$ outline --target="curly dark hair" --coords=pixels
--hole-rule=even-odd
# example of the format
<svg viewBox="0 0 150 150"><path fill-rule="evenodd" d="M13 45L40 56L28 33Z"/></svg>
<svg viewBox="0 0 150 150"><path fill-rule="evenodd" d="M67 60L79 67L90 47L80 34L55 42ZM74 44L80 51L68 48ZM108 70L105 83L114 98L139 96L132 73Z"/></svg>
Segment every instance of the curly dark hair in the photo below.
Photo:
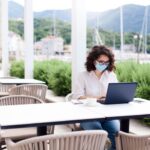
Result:
<svg viewBox="0 0 150 150"><path fill-rule="evenodd" d="M106 55L109 59L109 65L107 69L108 71L112 71L116 68L115 67L114 61L115 63L114 55L111 49L106 47L106 46L99 45L101 46L96 45L96 47L95 45L89 53L86 60L85 66L88 72L93 71L91 70L96 70L94 63L96 59L97 60L98 59L100 55Z"/></svg>

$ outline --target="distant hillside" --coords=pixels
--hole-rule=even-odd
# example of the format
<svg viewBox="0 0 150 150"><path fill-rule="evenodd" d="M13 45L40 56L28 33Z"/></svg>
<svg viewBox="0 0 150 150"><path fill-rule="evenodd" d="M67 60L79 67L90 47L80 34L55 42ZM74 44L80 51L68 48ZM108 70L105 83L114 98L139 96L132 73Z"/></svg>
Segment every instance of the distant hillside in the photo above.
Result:
<svg viewBox="0 0 150 150"><path fill-rule="evenodd" d="M120 8L115 8L117 9L110 10L103 12L91 12L87 13L87 22L89 26L93 27L97 25L97 24L102 28L106 30L118 32L120 31ZM124 32L140 32L141 28L142 28L143 18L145 10L145 6L130 4L128 5L124 5L123 8L124 28ZM57 19L61 19L59 20L71 22L71 10L67 9L69 10L47 10L39 12L34 12L34 17L37 18L46 18L50 17L51 18L55 17ZM22 18L24 13L23 14L24 9L23 6L11 1L9 1L9 18L13 19ZM150 23L150 7L149 5L148 14L148 31L150 34L150 27L149 29Z"/></svg>
<svg viewBox="0 0 150 150"><path fill-rule="evenodd" d="M12 1L8 1L8 7L9 13L8 11L9 18L14 19L23 18L24 14L24 7L21 5L17 3Z"/></svg>
<svg viewBox="0 0 150 150"><path fill-rule="evenodd" d="M69 9L67 10L48 10L40 12L35 12L34 15L35 18L48 18L48 17L52 18L56 17L56 19L59 19L65 21L69 21L70 23L71 19L71 10Z"/></svg>
<svg viewBox="0 0 150 150"><path fill-rule="evenodd" d="M49 18L47 17L51 18L56 17L56 19L59 19L63 21L69 21L70 23L71 19L71 10L67 9L69 10L47 10L39 12L34 12L34 17L37 18ZM8 2L9 13L8 11L9 17L10 19L14 19L23 18L24 16L24 7L21 5L15 2L11 1Z"/></svg>
<svg viewBox="0 0 150 150"><path fill-rule="evenodd" d="M102 29L109 30L117 32L121 31L120 30L120 8L116 8L116 9L111 10L100 13L94 13L90 12L88 15L88 24L92 26L96 26L97 23ZM138 32L142 29L142 25L145 11L145 7L144 6L129 4L131 5L124 5L123 8L123 15L124 31L127 32ZM150 6L148 6L148 22L147 26L149 27L150 25ZM150 34L150 27L149 29L148 27L148 31ZM99 22L96 22L97 21Z"/></svg>

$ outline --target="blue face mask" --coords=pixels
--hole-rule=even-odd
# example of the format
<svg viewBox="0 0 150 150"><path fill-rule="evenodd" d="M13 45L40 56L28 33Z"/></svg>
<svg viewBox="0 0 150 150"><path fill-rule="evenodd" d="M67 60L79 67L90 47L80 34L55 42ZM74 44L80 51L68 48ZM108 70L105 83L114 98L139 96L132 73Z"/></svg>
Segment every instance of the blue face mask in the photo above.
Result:
<svg viewBox="0 0 150 150"><path fill-rule="evenodd" d="M104 64L96 63L95 66L96 70L99 70L97 71L103 72L108 66L108 64Z"/></svg>

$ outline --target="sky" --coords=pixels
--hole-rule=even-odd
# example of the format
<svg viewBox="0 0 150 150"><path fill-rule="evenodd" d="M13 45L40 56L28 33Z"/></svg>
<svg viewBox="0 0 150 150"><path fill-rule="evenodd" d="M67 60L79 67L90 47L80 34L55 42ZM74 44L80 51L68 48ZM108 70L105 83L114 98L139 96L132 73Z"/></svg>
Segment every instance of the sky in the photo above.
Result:
<svg viewBox="0 0 150 150"><path fill-rule="evenodd" d="M89 11L100 11L100 12L111 9L114 9L122 5L127 4L137 4L147 6L145 5L150 5L150 0L85 0L86 2L86 9ZM71 8L72 4L72 0L32 0L33 2L33 10L36 11L42 11L48 9L64 9ZM14 1L22 5L24 5L24 0L8 0L10 1Z"/></svg>

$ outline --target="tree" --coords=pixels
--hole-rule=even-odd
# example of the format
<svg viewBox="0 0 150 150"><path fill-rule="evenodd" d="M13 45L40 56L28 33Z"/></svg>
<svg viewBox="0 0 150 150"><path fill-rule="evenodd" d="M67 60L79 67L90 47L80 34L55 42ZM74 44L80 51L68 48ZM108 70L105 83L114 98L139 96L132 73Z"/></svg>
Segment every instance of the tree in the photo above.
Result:
<svg viewBox="0 0 150 150"><path fill-rule="evenodd" d="M22 20L16 21L18 20L9 20L9 30L15 32L17 34L19 34L23 39L24 35L24 25Z"/></svg>

